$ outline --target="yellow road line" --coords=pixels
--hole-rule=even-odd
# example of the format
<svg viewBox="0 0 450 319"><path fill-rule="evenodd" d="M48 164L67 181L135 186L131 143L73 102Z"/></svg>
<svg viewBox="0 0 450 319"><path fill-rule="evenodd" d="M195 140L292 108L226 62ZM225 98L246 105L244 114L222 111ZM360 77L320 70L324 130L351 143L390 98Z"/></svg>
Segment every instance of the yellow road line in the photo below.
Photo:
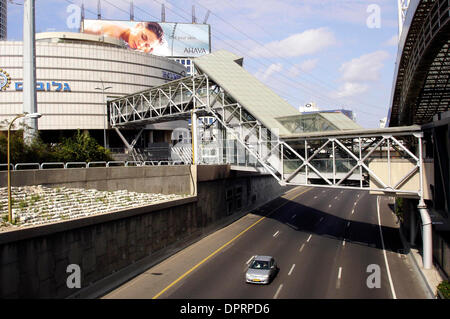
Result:
<svg viewBox="0 0 450 319"><path fill-rule="evenodd" d="M232 239L223 245L215 251L201 261L196 265L190 269L157 294L151 299L156 299L169 289L188 275L197 268L219 252L226 247L231 243L248 231L274 212L285 205L289 202L286 202L281 205L267 214L267 215L263 217L237 235ZM291 201L310 190L312 189L307 189L290 199L286 198Z"/></svg>

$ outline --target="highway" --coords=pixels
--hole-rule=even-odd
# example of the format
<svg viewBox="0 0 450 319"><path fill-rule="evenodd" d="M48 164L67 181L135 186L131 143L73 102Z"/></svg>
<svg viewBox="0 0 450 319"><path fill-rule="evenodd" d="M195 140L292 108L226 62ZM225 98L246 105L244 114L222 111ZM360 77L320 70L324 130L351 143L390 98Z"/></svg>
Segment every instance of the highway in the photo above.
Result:
<svg viewBox="0 0 450 319"><path fill-rule="evenodd" d="M309 189L295 190L288 197L278 199L239 220L232 225L204 239L149 270L108 294L105 298L243 299L352 298L426 298L424 286L403 251L394 216L390 211L384 198L371 195L367 192L332 189L313 188ZM275 256L280 272L268 286L246 284L244 278L250 258L257 254ZM368 272L368 265L379 265L380 275L379 288L369 288L366 281L373 271Z"/></svg>

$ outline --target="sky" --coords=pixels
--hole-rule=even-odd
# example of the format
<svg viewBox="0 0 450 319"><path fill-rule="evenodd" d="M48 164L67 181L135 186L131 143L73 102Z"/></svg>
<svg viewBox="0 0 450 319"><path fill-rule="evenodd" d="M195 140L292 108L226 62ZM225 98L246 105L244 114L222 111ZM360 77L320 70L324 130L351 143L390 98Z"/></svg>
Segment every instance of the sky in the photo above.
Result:
<svg viewBox="0 0 450 319"><path fill-rule="evenodd" d="M321 110L346 108L355 112L358 124L366 128L375 128L379 126L379 121L387 115L391 99L391 93L397 53L398 24L397 1L390 0L133 0L135 21L160 21L162 2L166 9L166 22L192 22L192 5L199 23L203 22L209 10L207 23L211 25L211 38L212 52L224 49L244 57L244 68L254 75L292 105L297 108L314 101ZM70 4L80 5L84 2L86 18L97 19L97 0L36 0L36 31L77 31L70 22ZM8 38L8 40L22 40L23 0L8 0ZM130 0L101 0L102 19L129 20Z"/></svg>

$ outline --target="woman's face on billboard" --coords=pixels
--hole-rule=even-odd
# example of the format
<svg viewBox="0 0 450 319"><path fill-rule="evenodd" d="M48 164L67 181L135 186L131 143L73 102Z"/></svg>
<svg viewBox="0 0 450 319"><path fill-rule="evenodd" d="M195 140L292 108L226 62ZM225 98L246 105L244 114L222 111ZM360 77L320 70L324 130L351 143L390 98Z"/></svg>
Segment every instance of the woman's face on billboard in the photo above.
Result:
<svg viewBox="0 0 450 319"><path fill-rule="evenodd" d="M152 31L146 28L143 23L139 23L131 29L130 34L128 41L130 48L134 49L148 53L151 53L156 45L160 42L156 34Z"/></svg>

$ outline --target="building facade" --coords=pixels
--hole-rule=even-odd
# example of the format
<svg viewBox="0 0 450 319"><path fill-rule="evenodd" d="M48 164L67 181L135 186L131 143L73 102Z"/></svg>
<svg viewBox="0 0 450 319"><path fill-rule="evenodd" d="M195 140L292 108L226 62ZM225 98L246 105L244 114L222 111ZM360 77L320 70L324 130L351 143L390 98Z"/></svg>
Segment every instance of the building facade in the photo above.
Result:
<svg viewBox="0 0 450 319"><path fill-rule="evenodd" d="M7 38L7 1L5 0L0 0L0 41L8 39Z"/></svg>
<svg viewBox="0 0 450 319"><path fill-rule="evenodd" d="M151 88L185 76L187 71L184 66L167 58L128 50L117 40L103 37L78 33L67 33L51 32L37 34L36 50L37 106L38 110L43 116L39 119L38 126L40 132L45 135L57 134L57 132L80 130L98 131L101 137L105 128L108 130L105 101ZM0 95L0 121L11 120L15 115L23 112L23 69L22 42L2 41L0 45L0 73L5 74ZM0 130L5 130L4 125Z"/></svg>

